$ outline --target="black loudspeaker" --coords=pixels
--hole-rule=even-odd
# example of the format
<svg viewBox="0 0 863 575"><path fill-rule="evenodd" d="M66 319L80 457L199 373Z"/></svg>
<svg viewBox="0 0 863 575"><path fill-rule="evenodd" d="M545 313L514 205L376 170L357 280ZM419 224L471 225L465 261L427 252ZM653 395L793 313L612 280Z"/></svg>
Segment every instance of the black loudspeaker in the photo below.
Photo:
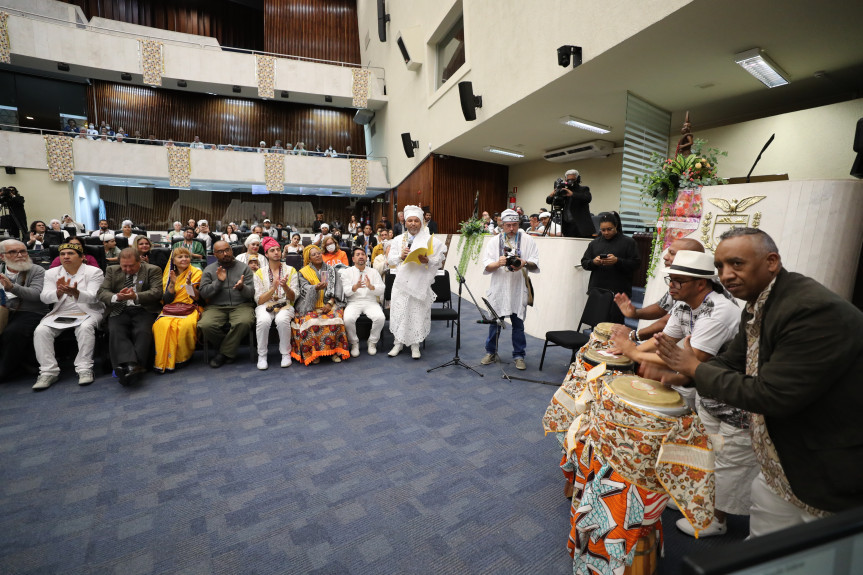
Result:
<svg viewBox="0 0 863 575"><path fill-rule="evenodd" d="M558 64L562 67L568 67L572 61L573 68L575 68L582 64L582 48L578 46L564 45L557 49Z"/></svg>
<svg viewBox="0 0 863 575"><path fill-rule="evenodd" d="M857 123L855 135L853 145L853 151L859 153L863 152L863 118L860 118Z"/></svg>
<svg viewBox="0 0 863 575"><path fill-rule="evenodd" d="M16 168L12 166L6 166L5 169L5 173L11 175L17 174L16 173Z"/></svg>
<svg viewBox="0 0 863 575"><path fill-rule="evenodd" d="M377 0L378 28L379 41L386 42L386 23L390 21L390 15L386 13L385 0Z"/></svg>
<svg viewBox="0 0 863 575"><path fill-rule="evenodd" d="M414 149L418 149L419 145L418 141L412 140L410 134L411 133L402 133L401 136L405 153L408 158L414 157Z"/></svg>
<svg viewBox="0 0 863 575"><path fill-rule="evenodd" d="M476 108L482 108L482 96L475 96L472 89L472 82L468 81L458 82L461 106L464 117L466 121L472 121L476 120Z"/></svg>

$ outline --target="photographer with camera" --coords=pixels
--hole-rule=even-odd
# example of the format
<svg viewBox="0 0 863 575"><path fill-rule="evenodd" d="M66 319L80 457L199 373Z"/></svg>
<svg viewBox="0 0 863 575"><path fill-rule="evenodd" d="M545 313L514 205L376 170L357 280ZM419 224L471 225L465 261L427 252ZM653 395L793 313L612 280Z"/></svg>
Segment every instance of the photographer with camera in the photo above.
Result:
<svg viewBox="0 0 863 575"><path fill-rule="evenodd" d="M26 224L27 220L26 213L24 206L25 200L14 186L0 188L0 215L0 228L6 229L7 233L10 237L27 241L23 234L26 230Z"/></svg>
<svg viewBox="0 0 863 575"><path fill-rule="evenodd" d="M500 234L487 243L483 260L485 267L483 273L492 275L487 296L489 302L501 318L510 317L512 325L513 358L517 369L525 370L526 339L524 332L524 320L527 306L532 304L532 288L529 284L528 273L539 273L539 254L534 240L520 228L520 217L514 210L508 209L501 214L502 229ZM480 361L485 366L498 360L497 347L500 328L495 324L491 324L485 347L487 354Z"/></svg>
<svg viewBox="0 0 863 575"><path fill-rule="evenodd" d="M546 198L546 202L552 206L552 212L559 212L561 216L562 231L564 237L582 237L586 238L593 237L595 230L590 216L589 205L592 199L589 187L580 185L581 179L578 170L570 169L565 174L565 178L556 180L553 193Z"/></svg>

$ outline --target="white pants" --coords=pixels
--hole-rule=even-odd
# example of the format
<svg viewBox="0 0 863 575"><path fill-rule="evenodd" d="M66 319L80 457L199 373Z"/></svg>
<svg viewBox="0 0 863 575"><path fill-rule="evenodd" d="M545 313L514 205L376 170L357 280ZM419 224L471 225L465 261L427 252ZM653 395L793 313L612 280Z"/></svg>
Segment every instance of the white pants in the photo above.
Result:
<svg viewBox="0 0 863 575"><path fill-rule="evenodd" d="M791 503L786 501L774 492L767 483L762 473L758 473L751 487L750 533L749 538L759 537L769 533L804 523L815 521L816 517Z"/></svg>
<svg viewBox="0 0 863 575"><path fill-rule="evenodd" d="M368 341L369 344L376 344L379 340L385 321L385 316L381 307L377 301L369 300L361 300L357 301L350 301L344 310L344 321L347 334L348 342L353 345L359 342L356 329L356 324L357 320L361 314L365 314L372 322L372 326Z"/></svg>
<svg viewBox="0 0 863 575"><path fill-rule="evenodd" d="M280 309L278 313L266 311L267 304L262 304L255 307L256 325L256 336L259 356L267 356L269 334L270 328L275 320L276 327L279 337L279 350L282 355L289 355L291 351L291 322L294 316L295 311L293 306L288 305Z"/></svg>
<svg viewBox="0 0 863 575"><path fill-rule="evenodd" d="M745 515L750 513L751 501L751 486L760 469L752 444L750 430L737 428L714 417L704 410L698 401L697 411L707 433L721 435L723 439L723 448L715 453L715 508L734 515Z"/></svg>
<svg viewBox="0 0 863 575"><path fill-rule="evenodd" d="M36 357L40 367L40 375L60 375L60 369L56 359L54 341L57 336L67 330L50 327L42 323L34 330L34 346ZM93 356L95 344L95 330L101 318L89 316L82 323L74 328L78 346L78 352L74 363L76 372L93 371Z"/></svg>

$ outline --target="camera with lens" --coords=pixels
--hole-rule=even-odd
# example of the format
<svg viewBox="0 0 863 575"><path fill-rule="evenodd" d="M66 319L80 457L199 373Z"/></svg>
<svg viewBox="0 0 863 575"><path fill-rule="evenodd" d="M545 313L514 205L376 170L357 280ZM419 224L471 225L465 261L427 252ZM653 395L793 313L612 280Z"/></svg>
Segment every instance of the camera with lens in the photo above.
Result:
<svg viewBox="0 0 863 575"><path fill-rule="evenodd" d="M266 306L266 312L277 312L288 305L288 302L285 300L281 300L276 302L272 302Z"/></svg>
<svg viewBox="0 0 863 575"><path fill-rule="evenodd" d="M506 262L505 266L507 270L512 271L518 271L521 267L521 261L519 257L512 253L512 248L504 247L504 254L506 257Z"/></svg>

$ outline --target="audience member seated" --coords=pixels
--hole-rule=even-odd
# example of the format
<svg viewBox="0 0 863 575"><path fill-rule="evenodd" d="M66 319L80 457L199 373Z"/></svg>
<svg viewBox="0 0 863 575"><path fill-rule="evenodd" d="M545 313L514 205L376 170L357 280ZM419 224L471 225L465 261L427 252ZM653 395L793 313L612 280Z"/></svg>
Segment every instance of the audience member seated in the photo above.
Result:
<svg viewBox="0 0 863 575"><path fill-rule="evenodd" d="M91 138L89 139L93 140L97 139L99 135L99 131L96 129L95 125L91 122L88 126L87 133Z"/></svg>
<svg viewBox="0 0 863 575"><path fill-rule="evenodd" d="M193 218L189 218L191 219L188 219L187 224L188 227L192 227L195 232L196 236L198 232L197 225L197 220Z"/></svg>
<svg viewBox="0 0 863 575"><path fill-rule="evenodd" d="M35 352L39 367L39 376L33 388L37 391L47 389L59 379L60 369L55 356L54 341L59 334L68 329L74 329L78 347L78 352L74 363L78 378L78 384L84 386L93 382L93 353L95 345L95 331L104 314L104 306L98 299L97 294L104 277L102 270L94 266L84 265L83 249L79 244L67 243L60 246L61 266L47 271L40 298L43 303L53 304L53 309L43 317L33 334Z"/></svg>
<svg viewBox="0 0 863 575"><path fill-rule="evenodd" d="M28 250L41 249L43 244L44 234L47 229L47 227L43 221L39 220L36 220L31 223L29 233L29 239L26 245L27 245Z"/></svg>
<svg viewBox="0 0 863 575"><path fill-rule="evenodd" d="M120 236L125 237L127 241L129 246L134 246L137 235L132 232L133 222L127 219L122 222L121 226L121 230L119 234L114 234Z"/></svg>
<svg viewBox="0 0 863 575"><path fill-rule="evenodd" d="M115 144L116 143L125 143L125 138L124 134L120 133L117 133L114 137Z"/></svg>
<svg viewBox="0 0 863 575"><path fill-rule="evenodd" d="M328 236L323 241L323 259L326 264L333 266L340 263L345 266L349 265L347 255L340 247L334 236Z"/></svg>
<svg viewBox="0 0 863 575"><path fill-rule="evenodd" d="M274 153L278 153L283 154L285 153L284 148L282 145L282 141L277 139L274 144L274 146L270 149Z"/></svg>
<svg viewBox="0 0 863 575"><path fill-rule="evenodd" d="M361 246L366 253L367 259L371 259L373 250L377 244L377 239L372 234L372 228L370 224L365 224L362 229L363 233L357 236L354 241L354 246Z"/></svg>
<svg viewBox="0 0 863 575"><path fill-rule="evenodd" d="M72 227L76 228L76 235L83 235L85 231L85 227L82 223L74 221L69 214L65 214L61 220L63 228L67 228Z"/></svg>
<svg viewBox="0 0 863 575"><path fill-rule="evenodd" d="M266 142L262 140L262 141L259 142L259 146L256 150L257 153L268 153Z"/></svg>
<svg viewBox="0 0 863 575"><path fill-rule="evenodd" d="M360 228L359 223L356 218L356 217L353 213L350 217L350 221L348 222L347 229L348 234L352 237L354 237L359 234Z"/></svg>
<svg viewBox="0 0 863 575"><path fill-rule="evenodd" d="M328 145L328 149L324 151L324 156L326 157L330 157L334 158L338 157L336 152L331 145Z"/></svg>
<svg viewBox="0 0 863 575"><path fill-rule="evenodd" d="M173 229L167 233L167 238L169 242L175 240L173 239L180 240L183 238L184 233L181 222L175 221L173 224Z"/></svg>
<svg viewBox="0 0 863 575"><path fill-rule="evenodd" d="M562 232L559 224L555 222L551 222L551 215L549 212L542 210L539 214L539 219L541 224L538 230L539 234L545 233L546 227L549 226L547 237L557 237L562 236Z"/></svg>
<svg viewBox="0 0 863 575"><path fill-rule="evenodd" d="M304 248L301 244L301 235L298 233L293 233L291 236L291 240L289 244L285 246L284 251L286 253L302 253Z"/></svg>
<svg viewBox="0 0 863 575"><path fill-rule="evenodd" d="M76 140L80 139L81 140L91 140L92 138L88 133L87 129L82 127L78 130L78 134L75 137Z"/></svg>
<svg viewBox="0 0 863 575"><path fill-rule="evenodd" d="M205 243L205 247L208 252L212 251L213 244L220 239L214 235L216 234L211 233L209 227L207 220L202 219L198 221L198 238Z"/></svg>
<svg viewBox="0 0 863 575"><path fill-rule="evenodd" d="M27 252L26 245L18 240L10 239L0 242L0 294L5 300L5 306L8 311L8 323L0 335L0 382L11 378L21 366L34 364L33 342L32 334L49 309L40 299L46 272L41 266L34 265Z"/></svg>
<svg viewBox="0 0 863 575"><path fill-rule="evenodd" d="M279 350L281 357L281 367L285 368L291 366L291 323L294 317L294 301L299 290L298 273L293 267L281 262L281 249L275 239L266 236L262 243L266 264L254 274L256 332L258 351L257 369L262 370L268 369L268 348L270 327L275 323L279 339Z"/></svg>
<svg viewBox="0 0 863 575"><path fill-rule="evenodd" d="M239 243L238 237L236 233L236 225L232 223L226 226L224 233L221 234L221 240L227 242L231 244L235 244Z"/></svg>
<svg viewBox="0 0 863 575"><path fill-rule="evenodd" d="M109 229L109 225L107 220L103 219L99 221L99 229L92 232L91 237L99 237L104 234L109 233L113 235L113 231Z"/></svg>
<svg viewBox="0 0 863 575"><path fill-rule="evenodd" d="M200 140L199 136L195 135L194 138L193 142L188 146L192 149L205 149L205 145Z"/></svg>
<svg viewBox="0 0 863 575"><path fill-rule="evenodd" d="M73 119L68 119L66 124L63 128L63 132L67 135L74 136L79 132L79 127L77 126L77 122Z"/></svg>
<svg viewBox="0 0 863 575"><path fill-rule="evenodd" d="M286 146L284 154L285 153L291 155L293 155L293 147L291 143L287 143Z"/></svg>
<svg viewBox="0 0 863 575"><path fill-rule="evenodd" d="M352 151L351 146L347 146L346 149L345 153L339 157L347 159L352 157L353 155Z"/></svg>
<svg viewBox="0 0 863 575"><path fill-rule="evenodd" d="M64 241L68 239L70 235L68 231L64 230L61 226L60 220L56 219L52 219L49 223L51 230L62 233Z"/></svg>
<svg viewBox="0 0 863 575"><path fill-rule="evenodd" d="M263 261L263 257L260 253L261 241L261 236L255 233L252 233L243 241L247 251L237 256L237 260L247 265L249 265L251 261L256 261L259 268L262 267Z"/></svg>
<svg viewBox="0 0 863 575"><path fill-rule="evenodd" d="M119 263L119 255L121 250L117 247L117 243L114 235L110 233L105 233L100 238L103 242L105 257L107 265L110 265Z"/></svg>
<svg viewBox="0 0 863 575"><path fill-rule="evenodd" d="M239 344L248 334L254 323L254 287L253 274L247 265L234 259L232 248L227 242L218 241L214 246L214 254L217 260L205 268L201 280L200 295L206 302L205 310L199 322L199 327L204 337L213 345L218 347L218 353L210 362L210 367L219 368L225 363L231 363L235 361ZM227 332L223 329L227 323Z"/></svg>
<svg viewBox="0 0 863 575"><path fill-rule="evenodd" d="M350 356L343 317L343 310L338 306L343 294L336 269L324 263L321 249L312 243L304 249L304 266L300 271L299 283L300 295L296 305L295 320L292 325L292 357L305 364L319 363L320 357L331 356L333 362L337 363Z"/></svg>
<svg viewBox="0 0 863 575"><path fill-rule="evenodd" d="M201 308L197 304L201 300L199 289L202 274L201 270L192 265L192 254L187 248L179 247L172 251L171 257L162 274L163 300L165 306L153 326L153 335L156 353L154 367L158 372L173 371L177 365L185 363L192 357L197 339L197 326Z"/></svg>
<svg viewBox="0 0 863 575"><path fill-rule="evenodd" d="M304 156L310 155L307 149L306 151L304 142L298 142L295 147L292 153L293 155Z"/></svg>
<svg viewBox="0 0 863 575"><path fill-rule="evenodd" d="M149 238L143 235L137 235L135 241L134 246L138 253L142 262L150 263L149 258L150 251L152 248L152 244L149 239Z"/></svg>
<svg viewBox="0 0 863 575"><path fill-rule="evenodd" d="M96 267L99 267L98 261L91 255L85 253L84 258L84 264L89 265ZM75 236L70 238L66 243L74 243L82 246L82 250L84 245L82 241L79 237ZM59 254L52 262L49 267L49 269L55 268L61 265Z"/></svg>
<svg viewBox="0 0 863 575"><path fill-rule="evenodd" d="M164 144L165 147L174 147L175 145L174 141L172 139L168 139Z"/></svg>
<svg viewBox="0 0 863 575"><path fill-rule="evenodd" d="M348 341L351 347L351 356L355 357L359 356L359 341L356 329L356 322L360 315L366 315L372 322L372 326L368 341L368 355L376 355L376 345L379 340L385 321L385 316L378 299L384 295L385 285L379 273L367 267L365 251L361 246L355 246L353 253L354 266L341 270L340 278L347 304L344 311L344 320Z"/></svg>
<svg viewBox="0 0 863 575"><path fill-rule="evenodd" d="M312 241L313 244L322 247L324 239L330 236L330 227L328 223L322 222L320 226L320 231L315 236Z"/></svg>
<svg viewBox="0 0 863 575"><path fill-rule="evenodd" d="M252 228L252 233L257 235L261 238L262 238L266 235L264 232L264 228L259 224L255 223Z"/></svg>
<svg viewBox="0 0 863 575"><path fill-rule="evenodd" d="M146 142L145 141L140 130L135 130L134 133L133 137L130 139L130 143L140 144L144 144Z"/></svg>
<svg viewBox="0 0 863 575"><path fill-rule="evenodd" d="M141 261L138 250L130 247L120 251L119 266L112 266L107 269L101 286L98 292L98 298L106 306L108 318L109 354L114 372L122 386L131 385L145 372L153 346L152 326L161 308L162 286L160 268Z"/></svg>
<svg viewBox="0 0 863 575"><path fill-rule="evenodd" d="M275 237L277 229L272 224L270 219L264 219L263 224L263 232L262 239L266 234L266 236Z"/></svg>
<svg viewBox="0 0 863 575"><path fill-rule="evenodd" d="M172 249L176 250L179 246L185 248L190 251L191 257L192 265L198 269L203 270L206 264L206 255L205 246L201 241L196 241L194 227L187 226L184 231L183 241L173 243Z"/></svg>

